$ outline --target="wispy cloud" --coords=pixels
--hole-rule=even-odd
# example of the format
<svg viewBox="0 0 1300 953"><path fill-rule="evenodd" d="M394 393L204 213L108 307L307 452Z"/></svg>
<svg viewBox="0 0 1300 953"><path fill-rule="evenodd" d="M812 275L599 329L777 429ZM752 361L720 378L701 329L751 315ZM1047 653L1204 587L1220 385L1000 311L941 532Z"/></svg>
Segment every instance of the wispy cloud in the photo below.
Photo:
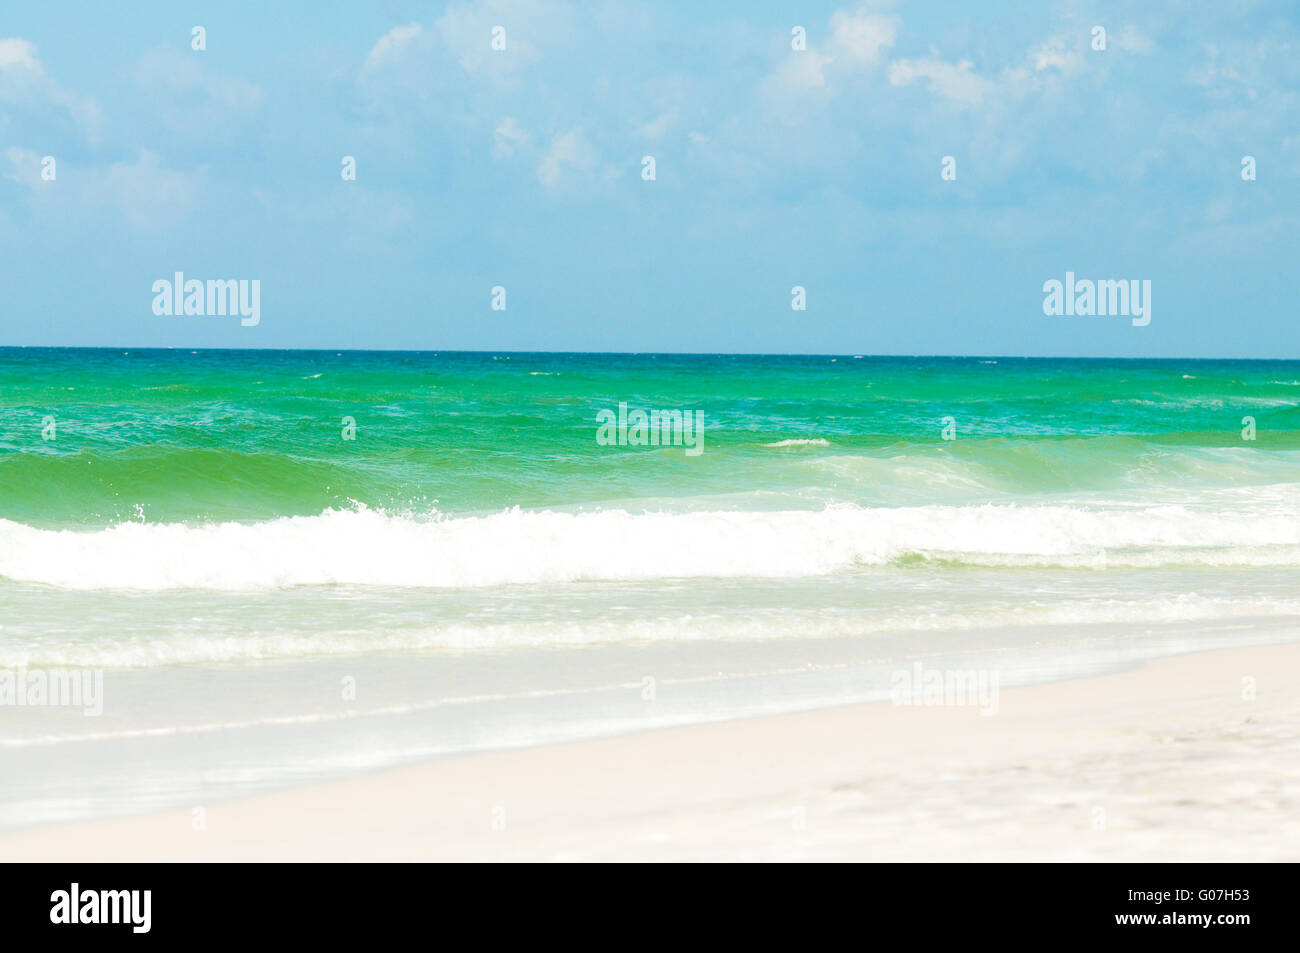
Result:
<svg viewBox="0 0 1300 953"><path fill-rule="evenodd" d="M0 102L35 109L51 109L68 117L90 143L98 143L102 133L102 110L95 100L77 95L65 89L48 76L38 56L35 45L20 37L0 38Z"/></svg>
<svg viewBox="0 0 1300 953"><path fill-rule="evenodd" d="M556 189L575 184L593 185L608 181L615 175L614 169L602 161L596 150L579 129L556 134L537 168L537 178L547 189Z"/></svg>
<svg viewBox="0 0 1300 953"><path fill-rule="evenodd" d="M933 92L941 98L966 105L978 105L994 88L994 84L975 73L971 62L967 60L951 63L933 57L918 59L902 59L891 62L888 71L889 82L895 86L904 86L925 80Z"/></svg>

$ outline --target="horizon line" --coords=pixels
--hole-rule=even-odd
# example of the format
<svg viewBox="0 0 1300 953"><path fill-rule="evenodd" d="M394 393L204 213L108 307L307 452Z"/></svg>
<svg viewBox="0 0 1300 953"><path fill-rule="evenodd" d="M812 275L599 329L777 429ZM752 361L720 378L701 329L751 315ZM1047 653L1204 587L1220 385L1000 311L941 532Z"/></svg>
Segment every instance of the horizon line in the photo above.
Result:
<svg viewBox="0 0 1300 953"><path fill-rule="evenodd" d="M250 352L348 353L465 354L501 354L636 357L640 356L695 357L821 357L859 359L885 358L889 359L1000 360L1171 361L1231 362L1235 361L1300 362L1300 357L1238 357L1071 355L941 354L821 352L639 351L581 351L514 348L420 348L388 347L370 348L314 346L296 347L248 347L169 345L0 345L0 351L33 350L128 351Z"/></svg>

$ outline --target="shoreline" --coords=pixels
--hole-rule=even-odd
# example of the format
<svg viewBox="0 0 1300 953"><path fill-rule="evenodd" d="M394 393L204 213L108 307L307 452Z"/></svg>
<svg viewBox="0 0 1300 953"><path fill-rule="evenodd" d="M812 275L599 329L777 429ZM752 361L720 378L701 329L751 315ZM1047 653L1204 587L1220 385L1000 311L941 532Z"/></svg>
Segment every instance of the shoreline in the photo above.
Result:
<svg viewBox="0 0 1300 953"><path fill-rule="evenodd" d="M23 861L244 860L635 860L718 859L1035 860L1295 860L1300 836L1300 643L1209 650L1157 659L1126 671L1002 690L996 716L981 716L979 704L915 706L879 702L687 726L434 761L203 806L202 830L193 811L178 810L33 828L0 836L0 859Z"/></svg>

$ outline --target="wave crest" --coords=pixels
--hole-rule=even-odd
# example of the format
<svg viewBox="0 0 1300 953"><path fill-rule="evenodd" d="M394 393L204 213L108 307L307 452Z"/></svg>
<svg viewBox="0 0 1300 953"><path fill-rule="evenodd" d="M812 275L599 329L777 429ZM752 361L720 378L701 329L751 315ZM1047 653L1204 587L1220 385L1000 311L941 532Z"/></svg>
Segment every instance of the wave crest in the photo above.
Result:
<svg viewBox="0 0 1300 953"><path fill-rule="evenodd" d="M335 584L440 588L610 580L728 577L807 577L919 558L985 566L1149 567L1167 565L1300 565L1300 527L1289 495L1268 502L1185 505L1016 505L867 507L839 503L821 510L670 512L631 513L620 509L574 512L511 510L479 517L409 517L363 509L327 511L314 517L286 517L257 523L169 524L123 523L94 531L48 530L0 519L0 577L72 589L262 589Z"/></svg>

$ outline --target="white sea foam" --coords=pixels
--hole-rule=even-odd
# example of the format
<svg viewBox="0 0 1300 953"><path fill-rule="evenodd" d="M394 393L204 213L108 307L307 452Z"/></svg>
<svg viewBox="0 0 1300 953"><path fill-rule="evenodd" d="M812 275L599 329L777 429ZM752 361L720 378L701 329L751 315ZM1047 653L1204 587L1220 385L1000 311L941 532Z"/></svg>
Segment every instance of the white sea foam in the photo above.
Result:
<svg viewBox="0 0 1300 953"><path fill-rule="evenodd" d="M118 632L93 641L74 640L0 645L0 667L79 666L106 668L146 668L169 665L358 656L387 652L503 650L630 644L725 642L748 644L796 639L858 638L883 634L999 630L1012 626L1036 630L1042 639L1050 627L1109 625L1156 625L1231 620L1256 622L1300 619L1300 600L1264 596L1228 597L1166 592L1149 598L1029 598L1011 602L1001 599L961 605L825 611L808 607L684 614L668 613L638 617L630 612L614 618L539 619L507 623L481 622L446 622L414 627L378 627L366 630L275 631L273 627L218 635L176 631L164 639Z"/></svg>
<svg viewBox="0 0 1300 953"><path fill-rule="evenodd" d="M413 518L366 510L331 510L318 516L204 525L124 523L93 531L47 530L0 519L0 578L72 589L149 590L184 589L251 590L334 584L443 588L606 580L649 580L675 578L807 578L914 557L995 566L1146 567L1168 565L1300 565L1299 487L1258 489L1260 495L1193 504L1075 504L878 507L832 505L820 510L669 512L631 513L620 509L574 512L509 510L490 516Z"/></svg>
<svg viewBox="0 0 1300 953"><path fill-rule="evenodd" d="M818 447L830 446L829 441L824 438L792 438L764 444L765 447L786 447L809 446L820 446Z"/></svg>

